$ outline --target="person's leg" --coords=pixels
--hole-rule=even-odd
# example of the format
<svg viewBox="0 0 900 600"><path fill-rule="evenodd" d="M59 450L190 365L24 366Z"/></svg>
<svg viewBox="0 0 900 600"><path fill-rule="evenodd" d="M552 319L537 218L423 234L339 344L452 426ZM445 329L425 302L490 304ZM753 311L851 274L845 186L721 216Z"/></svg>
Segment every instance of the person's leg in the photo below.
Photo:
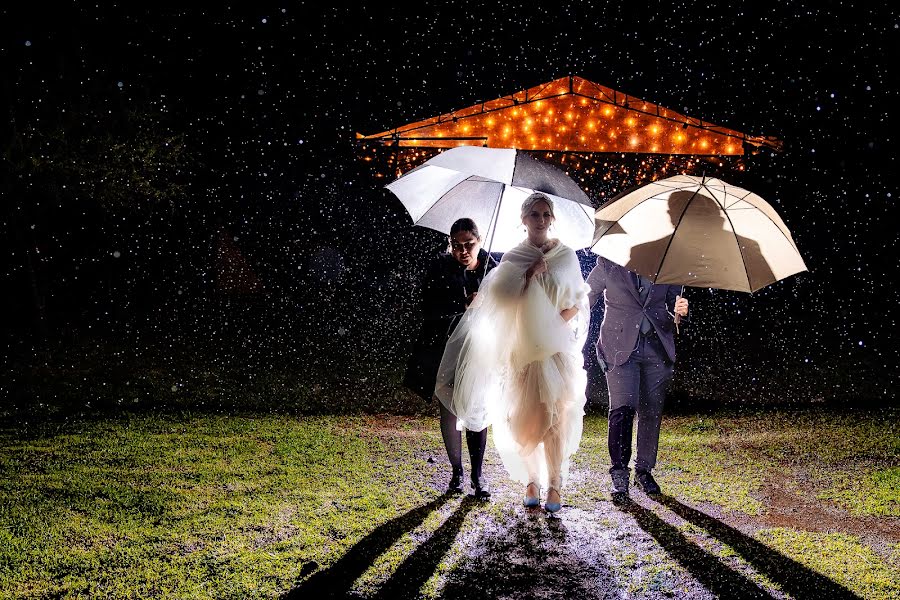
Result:
<svg viewBox="0 0 900 600"><path fill-rule="evenodd" d="M545 431L543 438L544 448L548 474L548 492L547 499L549 503L559 503L559 493L562 483L562 464L565 458L566 440L564 436L569 430L569 424L570 413L564 399L558 399L555 412L557 416L554 423Z"/></svg>
<svg viewBox="0 0 900 600"><path fill-rule="evenodd" d="M608 442L611 464L611 470L627 469L630 461L633 423L634 416L638 406L638 400L640 388L640 367L634 359L630 358L627 362L610 370L606 374L610 400L609 411L609 419Z"/></svg>
<svg viewBox="0 0 900 600"><path fill-rule="evenodd" d="M631 456L633 423L636 410L628 405L610 408L608 420L608 447L610 456L611 470L618 470L627 469Z"/></svg>
<svg viewBox="0 0 900 600"><path fill-rule="evenodd" d="M560 433L561 429L559 424L554 424L545 434L543 440L548 473L548 479L549 487L559 490L561 486L561 466L563 458L563 446Z"/></svg>
<svg viewBox="0 0 900 600"><path fill-rule="evenodd" d="M548 429L543 439L548 473L548 487L545 507L551 512L559 510L561 506L560 487L561 489L561 469L563 457L563 441L561 437L562 425L558 422Z"/></svg>
<svg viewBox="0 0 900 600"><path fill-rule="evenodd" d="M527 507L537 507L540 503L540 455L539 457L540 446L534 450L527 456L523 458L528 472L529 482L526 487L525 493L524 504Z"/></svg>
<svg viewBox="0 0 900 600"><path fill-rule="evenodd" d="M662 414L667 389L674 375L674 367L666 358L665 352L657 340L652 340L647 346L647 351L642 364L642 372L641 391L638 408L637 443L637 454L635 462L636 476L644 489L650 493L659 493L659 487L649 474L656 465Z"/></svg>
<svg viewBox="0 0 900 600"><path fill-rule="evenodd" d="M608 446L611 464L610 473L612 480L612 494L628 494L629 470L628 466L631 455L633 421L638 402L640 379L639 367L632 356L628 361L607 371L606 376L610 400L608 430Z"/></svg>
<svg viewBox="0 0 900 600"><path fill-rule="evenodd" d="M461 451L462 447L461 433L457 428L457 419L436 397L434 400L438 402L440 409L440 421L441 431L445 447L452 470L452 476L448 487L448 491L453 492L461 492L463 472Z"/></svg>
<svg viewBox="0 0 900 600"><path fill-rule="evenodd" d="M483 461L487 440L487 428L478 432L466 431L466 438L470 459L470 469L472 486L476 497L486 498L491 496L490 491L482 472Z"/></svg>

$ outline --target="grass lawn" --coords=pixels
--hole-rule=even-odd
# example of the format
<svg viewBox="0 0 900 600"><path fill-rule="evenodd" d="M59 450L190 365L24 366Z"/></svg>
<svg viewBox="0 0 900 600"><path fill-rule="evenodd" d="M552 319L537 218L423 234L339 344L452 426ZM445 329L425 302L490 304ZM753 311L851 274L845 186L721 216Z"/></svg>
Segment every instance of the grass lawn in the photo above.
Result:
<svg viewBox="0 0 900 600"><path fill-rule="evenodd" d="M448 474L436 417L359 416L315 417L280 416L138 415L0 431L0 598L106 597L111 598L181 598L314 597L326 590L357 597L458 597L532 593L549 597L562 588L577 598L624 592L634 597L754 596L748 590L776 597L900 597L900 443L896 412L835 414L808 411L666 417L657 473L666 495L657 501L635 492L632 503L613 504L607 491L606 420L589 414L581 449L573 462L560 519L521 508L518 485L506 480L494 450L489 447L486 466L496 493L489 503L442 495Z"/></svg>

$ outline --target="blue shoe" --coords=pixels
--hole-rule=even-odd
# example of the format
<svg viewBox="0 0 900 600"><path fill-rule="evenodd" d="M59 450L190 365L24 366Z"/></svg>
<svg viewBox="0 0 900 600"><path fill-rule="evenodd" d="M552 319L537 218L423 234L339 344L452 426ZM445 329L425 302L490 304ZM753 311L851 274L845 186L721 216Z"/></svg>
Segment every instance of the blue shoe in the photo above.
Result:
<svg viewBox="0 0 900 600"><path fill-rule="evenodd" d="M540 506L540 501L539 497L540 493L540 488L535 482L530 482L526 488L526 492L525 496L523 500L523 505L528 508L532 508ZM537 495L530 495L529 490L533 487L537 489Z"/></svg>
<svg viewBox="0 0 900 600"><path fill-rule="evenodd" d="M558 512L561 508L561 502L554 502L546 501L544 506L546 511L552 514ZM559 491L552 487L548 488L548 497L551 490L557 492L557 495L559 495Z"/></svg>

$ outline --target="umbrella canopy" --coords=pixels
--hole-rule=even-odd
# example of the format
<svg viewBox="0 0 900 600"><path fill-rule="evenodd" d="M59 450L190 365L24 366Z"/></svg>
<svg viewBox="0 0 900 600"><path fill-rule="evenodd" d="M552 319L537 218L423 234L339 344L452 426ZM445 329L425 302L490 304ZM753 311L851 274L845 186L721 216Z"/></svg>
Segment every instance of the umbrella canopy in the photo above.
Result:
<svg viewBox="0 0 900 600"><path fill-rule="evenodd" d="M754 292L776 281L805 270L806 266L786 225L773 208L758 195L714 178L680 175L647 184L614 198L595 212L596 227L592 251L658 283Z"/></svg>
<svg viewBox="0 0 900 600"><path fill-rule="evenodd" d="M562 170L516 149L475 147L457 147L439 154L385 186L400 199L415 224L449 234L450 228L455 220L466 216L476 221L483 235L485 248L505 253L526 238L519 211L526 197L537 190L554 200L555 221L550 234L576 250L590 245L594 231L594 209L589 199L577 184Z"/></svg>

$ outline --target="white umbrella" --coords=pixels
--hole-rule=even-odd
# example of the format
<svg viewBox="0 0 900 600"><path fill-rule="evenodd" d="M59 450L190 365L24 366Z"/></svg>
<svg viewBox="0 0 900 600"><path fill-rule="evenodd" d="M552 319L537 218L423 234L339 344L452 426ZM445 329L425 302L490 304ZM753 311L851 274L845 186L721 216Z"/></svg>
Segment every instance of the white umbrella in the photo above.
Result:
<svg viewBox="0 0 900 600"><path fill-rule="evenodd" d="M594 209L589 199L577 184L562 170L516 149L464 146L450 149L434 157L385 186L400 199L415 224L449 234L452 223L462 217L472 218L484 234L484 246L490 250L504 252L514 247L526 237L519 212L526 196L536 191L544 192L554 203L555 222L550 234L575 250L590 245L594 231Z"/></svg>
<svg viewBox="0 0 900 600"><path fill-rule="evenodd" d="M595 236L592 251L658 283L754 292L776 281L807 269L787 226L771 205L756 194L718 179L683 175L679 175L647 184L617 197L597 209Z"/></svg>

